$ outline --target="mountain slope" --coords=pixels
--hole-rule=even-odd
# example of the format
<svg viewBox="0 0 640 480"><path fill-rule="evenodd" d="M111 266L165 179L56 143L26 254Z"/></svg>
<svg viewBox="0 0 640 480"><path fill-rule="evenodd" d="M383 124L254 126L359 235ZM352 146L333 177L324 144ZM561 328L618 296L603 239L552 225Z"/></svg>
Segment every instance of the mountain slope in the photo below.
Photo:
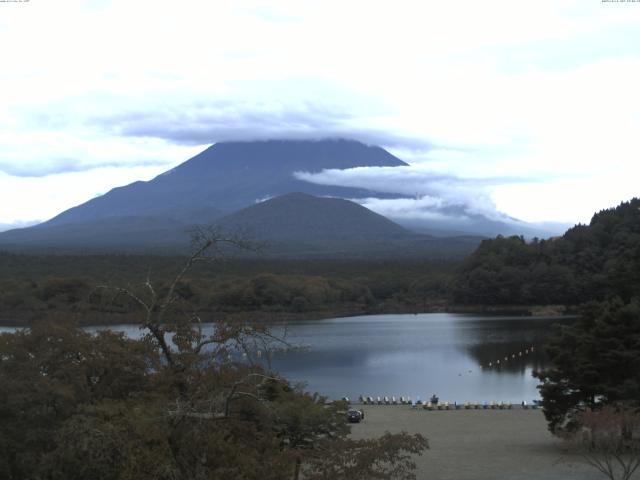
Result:
<svg viewBox="0 0 640 480"><path fill-rule="evenodd" d="M111 247L121 250L127 247L156 249L181 244L187 229L196 224L211 224L232 213L270 199L293 192L299 192L320 197L400 199L404 196L377 192L367 189L316 184L295 178L295 171L318 172L324 169L345 169L359 167L402 166L406 164L381 148L349 140L335 139L311 141L274 140L250 142L224 142L213 145L189 160L147 182L137 182L118 188L66 211L46 222L31 228L0 233L0 247L42 247L84 249L98 247L106 251ZM438 208L425 218L419 213L413 218L400 217L391 219L411 231L437 237L449 237L462 235L493 236L499 233L550 236L524 222L492 220L482 215L470 215L462 205L451 205ZM331 225L330 221L315 219L325 227ZM381 240L370 235L369 242ZM287 228L281 226L277 231L286 232Z"/></svg>
<svg viewBox="0 0 640 480"><path fill-rule="evenodd" d="M185 222L199 222L204 223L264 199L296 191L314 195L356 198L371 195L368 190L317 185L298 180L292 174L296 171L316 172L329 168L348 168L364 166L398 166L406 164L381 148L347 140L293 141L271 140L271 141L217 143L189 160L148 182L137 182L111 190L106 194L64 212L45 223L49 225L83 222L103 218L122 216L153 216L170 217Z"/></svg>
<svg viewBox="0 0 640 480"><path fill-rule="evenodd" d="M134 216L115 217L55 225L42 224L35 227L11 230L0 234L0 248L12 250L27 251L102 252L115 251L119 252L128 251L135 252L144 251L152 253L173 252L186 246L189 238L188 232L193 225L169 218Z"/></svg>
<svg viewBox="0 0 640 480"><path fill-rule="evenodd" d="M469 214L460 207L457 212L450 208L439 218L435 215L427 220L420 218L391 218L398 224L411 231L442 237L461 235L477 235L489 237L494 237L499 234L504 236L521 235L527 238L547 238L560 235L570 228L571 224L556 222L531 223L512 218L505 215L499 220L489 218L480 214Z"/></svg>
<svg viewBox="0 0 640 480"><path fill-rule="evenodd" d="M223 230L246 232L250 237L266 242L265 252L280 256L340 256L359 257L375 255L388 257L417 256L457 256L470 253L477 246L481 239L477 237L436 238L411 232L382 216L356 203L338 198L320 198L298 192L281 196L246 208L220 219L217 223Z"/></svg>
<svg viewBox="0 0 640 480"><path fill-rule="evenodd" d="M371 240L376 236L384 238L399 238L414 237L415 235L386 218L367 209L353 202L337 198L321 198L297 192L280 196L243 209L219 220L218 224L227 229L252 229L260 238L278 240L302 240L331 238L349 240L357 239L364 241Z"/></svg>
<svg viewBox="0 0 640 480"><path fill-rule="evenodd" d="M214 224L228 235L237 235L264 244L261 254L268 256L289 257L419 257L446 257L466 255L476 248L482 238L475 237L437 238L413 233L356 203L338 198L321 198L301 193L291 193L256 204L219 219ZM0 235L0 248L25 251L106 252L104 251L167 253L186 252L190 245L190 231L196 224L166 218L131 216L101 219L56 225L45 225L6 232Z"/></svg>

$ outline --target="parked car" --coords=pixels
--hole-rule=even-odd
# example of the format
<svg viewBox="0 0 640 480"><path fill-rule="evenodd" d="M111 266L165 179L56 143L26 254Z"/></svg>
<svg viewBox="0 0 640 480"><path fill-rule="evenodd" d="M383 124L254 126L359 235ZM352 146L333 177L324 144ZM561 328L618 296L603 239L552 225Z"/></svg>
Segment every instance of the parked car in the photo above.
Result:
<svg viewBox="0 0 640 480"><path fill-rule="evenodd" d="M347 419L349 423L358 423L362 420L364 416L362 411L357 410L349 410L347 413Z"/></svg>

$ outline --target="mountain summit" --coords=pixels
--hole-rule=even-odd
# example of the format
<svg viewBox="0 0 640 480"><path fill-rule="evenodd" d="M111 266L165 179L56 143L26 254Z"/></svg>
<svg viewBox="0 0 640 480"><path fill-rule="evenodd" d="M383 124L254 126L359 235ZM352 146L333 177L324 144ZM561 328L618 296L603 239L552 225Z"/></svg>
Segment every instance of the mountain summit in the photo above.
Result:
<svg viewBox="0 0 640 480"><path fill-rule="evenodd" d="M270 252L279 255L363 255L368 253L391 254L412 252L425 253L425 242L429 244L429 254L441 252L441 244L427 241L427 237L411 233L388 219L346 199L382 195L365 189L318 185L297 179L293 174L298 171L318 172L324 169L342 169L370 166L402 166L406 164L381 148L348 140L336 139L312 141L288 141L282 140L217 143L191 159L147 182L137 182L118 188L62 213L50 220L34 227L0 233L0 247L23 250L122 251L169 252L188 248L189 230L195 225L216 224L230 232L244 230L257 240L265 241L272 247ZM464 241L461 251L469 252L478 241ZM444 249L449 254L453 250L448 246ZM457 255L461 249L453 249Z"/></svg>
<svg viewBox="0 0 640 480"><path fill-rule="evenodd" d="M343 169L367 166L400 166L406 164L380 147L366 145L352 140L335 139L331 140L305 141L277 140L249 142L224 142L215 144L189 160L147 182L140 181L111 190L106 194L64 212L45 223L51 225L94 221L101 218L147 216L178 219L188 222L207 223L223 215L251 205L262 200L293 192L300 192L318 196L331 196L347 198L358 198L371 196L370 190L316 185L296 179L293 174L297 171L315 172L332 168Z"/></svg>
<svg viewBox="0 0 640 480"><path fill-rule="evenodd" d="M40 248L103 250L147 250L154 247L164 251L185 245L185 232L195 225L226 224L237 225L241 219L260 234L292 250L293 237L307 245L322 243L337 251L341 241L366 252L365 243L381 245L390 239L388 232L393 228L403 238L400 244L409 240L415 245L415 233L427 234L421 238L436 236L443 237L489 235L535 232L524 222L491 220L481 215L471 216L456 206L445 207L452 211L436 211L444 217L391 218L395 223L360 206L340 199L395 198L404 197L371 189L317 184L298 179L295 172L317 173L327 169L347 169L359 167L397 167L408 165L382 148L347 139L277 140L217 143L187 161L149 181L140 181L118 188L70 209L39 225L0 233L0 248ZM372 227L356 240L354 225ZM414 232L399 233L397 223ZM429 241L432 252L441 247ZM349 215L363 222L354 224ZM425 242L417 242L420 250Z"/></svg>

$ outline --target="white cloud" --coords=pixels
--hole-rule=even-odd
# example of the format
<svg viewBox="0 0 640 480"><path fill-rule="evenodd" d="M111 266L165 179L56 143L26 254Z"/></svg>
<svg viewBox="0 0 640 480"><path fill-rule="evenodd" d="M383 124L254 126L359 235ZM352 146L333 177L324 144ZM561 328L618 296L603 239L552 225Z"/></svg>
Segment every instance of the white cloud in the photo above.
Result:
<svg viewBox="0 0 640 480"><path fill-rule="evenodd" d="M163 168L155 167L143 167L121 168L108 167L79 172L61 173L44 177L15 177L0 172L0 223L12 224L27 220L45 220L52 217L71 206L82 203L94 197L98 192L105 193L115 186L130 183L137 180L149 180L162 172Z"/></svg>
<svg viewBox="0 0 640 480"><path fill-rule="evenodd" d="M352 199L369 209L390 218L397 219L436 220L448 220L455 216L456 218L461 219L468 218L461 212L457 212L457 216L451 213L445 213L439 210L450 206L443 199L426 196L418 198L383 199L374 197L361 199Z"/></svg>
<svg viewBox="0 0 640 480"><path fill-rule="evenodd" d="M6 47L0 57L0 171L13 175L0 177L2 218L26 219L46 218L54 208L65 209L121 182L177 165L210 141L253 137L345 135L391 146L407 161L427 167L433 174L466 179L460 193L481 191L483 195L469 201L483 211L494 207L527 220L583 221L586 209L605 208L622 195L638 194L627 179L639 177L640 97L636 94L640 79L640 9L637 4L546 0L531 2L461 0L454 2L430 1L367 2L263 1L70 1L0 4L0 43ZM13 200L23 186L37 185L40 207L21 208ZM509 182L487 185L483 178L534 178L527 186ZM102 171L117 171L122 173L98 179ZM16 177L41 175L38 181Z"/></svg>
<svg viewBox="0 0 640 480"><path fill-rule="evenodd" d="M456 216L467 215L483 215L491 219L500 220L506 216L498 211L491 196L490 186L523 182L516 178L481 178L466 179L447 174L435 172L426 166L413 166L404 167L363 167L340 170L330 169L315 173L305 172L295 172L295 177L301 180L318 184L369 189L372 193L396 194L405 198L383 199L368 198L360 202L377 212L394 217L409 217L424 218L435 213L442 214L444 210L456 207Z"/></svg>
<svg viewBox="0 0 640 480"><path fill-rule="evenodd" d="M623 171L613 171L607 174L590 177L557 179L539 184L499 185L491 188L493 198L499 211L508 211L515 217L535 222L542 222L551 219L573 223L583 223L588 224L594 213L605 208L613 207L634 197L640 197L640 192L638 186L638 170L630 168Z"/></svg>
<svg viewBox="0 0 640 480"><path fill-rule="evenodd" d="M41 130L15 133L7 132L0 132L0 144L4 145L0 163L0 172L19 177L44 177L53 174L84 171L108 167L120 168L157 167L164 169L178 161L198 152L198 148L178 146L156 139L134 139L130 141L116 137L89 138L71 135L67 132L61 131L56 132Z"/></svg>

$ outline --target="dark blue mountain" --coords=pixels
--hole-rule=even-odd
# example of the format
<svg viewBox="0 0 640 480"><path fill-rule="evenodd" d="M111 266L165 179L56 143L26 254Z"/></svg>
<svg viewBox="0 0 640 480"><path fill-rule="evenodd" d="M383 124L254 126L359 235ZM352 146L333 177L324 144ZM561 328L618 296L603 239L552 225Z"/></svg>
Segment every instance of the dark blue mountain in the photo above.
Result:
<svg viewBox="0 0 640 480"><path fill-rule="evenodd" d="M325 169L345 169L359 167L391 167L408 165L382 148L344 139L324 140L275 140L248 142L224 142L215 144L189 160L147 182L141 181L113 189L106 194L74 207L39 225L0 233L0 248L32 248L122 250L171 249L185 244L186 232L195 225L206 225L218 223L237 224L240 218L263 237L294 251L294 240L301 245L317 247L320 240L333 251L337 250L341 241L360 251L368 251L364 244L373 242L379 245L391 239L383 221L370 222L372 218L385 219L388 228L401 228L388 220L350 202L340 203L336 199L393 198L398 196L365 189L314 184L296 178L294 172L319 172ZM405 218L391 219L425 238L472 235L471 243L476 242L478 235L517 234L545 236L537 226L507 218L503 221L491 220L481 215L470 217L462 206L449 206L447 211L442 211L443 221ZM372 227L356 241L354 225ZM293 192L306 195L298 198L287 196ZM400 243L406 244L407 238L405 234ZM432 240L430 245L437 250L436 242ZM284 197L274 202L264 201ZM399 245L394 240L392 250Z"/></svg>
<svg viewBox="0 0 640 480"><path fill-rule="evenodd" d="M471 253L481 241L480 237L437 238L412 232L354 202L337 198L316 197L302 193L290 193L255 204L213 221L220 230L232 236L238 235L264 245L260 253L267 256L303 258L318 257L380 258L387 257L457 257ZM111 252L184 253L190 248L190 232L196 224L162 217L142 216L120 216L101 219L13 230L0 234L0 247L12 250L85 253Z"/></svg>
<svg viewBox="0 0 640 480"><path fill-rule="evenodd" d="M78 223L113 217L153 217L170 218L189 223L208 223L221 216L248 206L265 199L293 192L300 192L318 196L331 196L347 198L360 198L373 195L369 190L317 185L296 179L292 173L296 171L316 172L331 168L341 169L366 166L400 166L406 164L380 147L368 146L355 141L337 139L333 140L304 141L278 140L247 142L227 142L215 144L189 160L148 182L139 181L126 186L115 188L106 194L64 212L45 223L41 227L73 223Z"/></svg>
<svg viewBox="0 0 640 480"><path fill-rule="evenodd" d="M277 197L248 207L219 219L217 223L225 231L246 233L248 237L266 242L265 251L271 255L303 257L319 256L380 257L433 256L444 257L461 256L471 253L481 241L481 237L459 236L452 238L438 238L409 231L385 217L351 201L338 198L322 198L296 192Z"/></svg>

